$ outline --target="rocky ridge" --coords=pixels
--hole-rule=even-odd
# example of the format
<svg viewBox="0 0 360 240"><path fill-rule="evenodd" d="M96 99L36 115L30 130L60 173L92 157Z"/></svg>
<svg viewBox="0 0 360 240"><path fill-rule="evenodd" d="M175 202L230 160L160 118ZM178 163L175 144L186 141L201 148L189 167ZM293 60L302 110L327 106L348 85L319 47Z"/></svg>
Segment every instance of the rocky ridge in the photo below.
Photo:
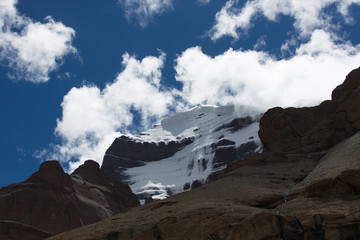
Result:
<svg viewBox="0 0 360 240"><path fill-rule="evenodd" d="M359 202L360 187L359 183L360 163L360 112L357 107L360 102L360 68L350 72L343 84L334 90L331 101L326 101L318 106L298 109L292 108L285 109L277 108L268 110L261 119L259 135L265 147L263 152L229 164L225 172L212 181L191 191L175 195L167 199L129 210L104 221L55 236L49 239L202 239L360 239L360 225Z"/></svg>
<svg viewBox="0 0 360 240"><path fill-rule="evenodd" d="M75 228L103 220L132 207L138 206L139 202L136 196L132 194L131 189L123 183L110 181L105 179L99 168L99 164L92 160L88 160L70 175L64 172L58 161L48 161L41 164L39 171L34 174L24 182L7 186L0 189L0 235L5 234L15 233L20 229L24 232L38 236L47 236L60 233Z"/></svg>

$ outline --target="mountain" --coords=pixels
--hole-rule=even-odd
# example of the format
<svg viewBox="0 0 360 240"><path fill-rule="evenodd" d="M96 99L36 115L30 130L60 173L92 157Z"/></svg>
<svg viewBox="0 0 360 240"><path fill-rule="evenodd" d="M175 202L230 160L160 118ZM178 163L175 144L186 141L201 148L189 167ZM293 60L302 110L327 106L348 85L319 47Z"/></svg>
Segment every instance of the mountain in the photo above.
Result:
<svg viewBox="0 0 360 240"><path fill-rule="evenodd" d="M254 113L250 116L238 113L243 109L237 109L233 106L216 107L212 106L201 106L185 112L179 113L164 119L149 130L141 133L137 136L129 135L123 135L116 139L106 152L101 169L106 177L128 183L132 189L138 196L142 203L164 199L172 195L198 187L221 173L226 167L229 162L241 159L261 151L262 145L257 133L259 129L259 114Z"/></svg>
<svg viewBox="0 0 360 240"><path fill-rule="evenodd" d="M24 235L28 238L39 239L103 220L111 217L130 208L146 203L167 198L172 195L198 187L217 176L226 169L227 164L233 161L241 159L261 151L262 145L257 134L259 127L259 115L251 111L249 116L241 117L245 109L239 109L232 106L219 107L209 106L202 106L164 119L151 129L136 136L124 135L116 139L106 152L101 170L96 161L88 160L70 175L64 172L58 161L47 161L42 163L38 171L24 182L10 185L0 189L0 236L17 239ZM137 195L133 194L128 183Z"/></svg>
<svg viewBox="0 0 360 240"><path fill-rule="evenodd" d="M360 112L358 107L360 102L360 68L350 72L343 84L336 88L333 92L331 101L326 101L318 106L305 108L274 108L267 111L260 120L259 135L264 147L263 152L247 157L242 160L230 163L224 172L198 188L172 196L164 200L153 202L130 210L103 221L58 235L49 239L53 240L60 239L172 239L290 239L360 239L360 218L359 209L360 187Z"/></svg>
<svg viewBox="0 0 360 240"><path fill-rule="evenodd" d="M360 68L351 72L342 84L333 91L331 100L325 101L318 106L301 108L271 108L261 116L232 106L221 107L203 106L166 118L149 130L138 135L123 135L116 139L106 152L102 166L91 160L87 161L70 175L65 173L57 161L48 161L41 164L40 169L24 182L10 185L0 189L0 239L96 239L286 239L360 239L360 218L359 209L360 187L360 91ZM137 195L133 194L127 182ZM141 202L147 204L140 206L139 197Z"/></svg>
<svg viewBox="0 0 360 240"><path fill-rule="evenodd" d="M0 189L0 233L1 239L30 239L34 236L34 239L43 239L39 236L48 236L106 219L118 213L139 205L137 197L133 194L128 186L120 182L110 181L104 177L99 168L99 164L92 160L88 160L70 175L64 172L58 161L47 161L42 163L39 170L24 182L10 185ZM22 238L19 232L28 237Z"/></svg>

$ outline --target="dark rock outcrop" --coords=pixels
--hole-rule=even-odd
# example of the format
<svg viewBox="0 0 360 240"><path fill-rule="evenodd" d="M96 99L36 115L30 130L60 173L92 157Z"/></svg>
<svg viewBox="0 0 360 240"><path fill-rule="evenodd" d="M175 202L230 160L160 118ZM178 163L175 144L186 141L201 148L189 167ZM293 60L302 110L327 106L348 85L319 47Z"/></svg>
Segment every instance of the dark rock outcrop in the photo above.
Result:
<svg viewBox="0 0 360 240"><path fill-rule="evenodd" d="M139 201L135 194L133 194L129 186L117 181L110 181L104 177L97 162L90 160L88 160L71 174L71 177L74 183L75 194L78 200L78 206L82 223L85 225L93 223L110 217L120 212L139 205Z"/></svg>
<svg viewBox="0 0 360 240"><path fill-rule="evenodd" d="M144 142L136 141L130 137L125 136L117 137L107 150L105 154L101 168L101 170L107 178L119 181L123 181L127 180L127 175L123 172L128 168L136 167L144 165L146 161L147 162L155 161L170 157L193 141L193 138L186 138L179 141L171 141L167 143L163 142Z"/></svg>
<svg viewBox="0 0 360 240"><path fill-rule="evenodd" d="M215 169L218 167L225 167L228 163L244 159L244 158L252 155L256 153L256 151L259 147L254 141L250 141L248 142L243 144L238 147L233 146L231 145L223 146L215 148L215 152L213 165Z"/></svg>
<svg viewBox="0 0 360 240"><path fill-rule="evenodd" d="M250 141L246 143L242 144L238 147L236 147L234 142L225 139L221 139L217 144L214 144L213 149L215 153L212 165L213 163L214 172L208 176L208 181L215 179L217 176L221 175L223 171L229 163L236 161L242 160L247 157L248 157L257 153L259 149L259 147L254 141Z"/></svg>
<svg viewBox="0 0 360 240"><path fill-rule="evenodd" d="M48 161L41 164L40 169L24 182L7 186L0 189L0 219L3 220L16 222L34 227L42 231L52 234L60 233L68 230L99 221L139 204L137 197L133 194L128 186L118 182L112 182L104 178L97 163L93 161L86 161L84 165L80 166L71 176L64 172L58 161ZM11 224L11 227L18 225Z"/></svg>
<svg viewBox="0 0 360 240"><path fill-rule="evenodd" d="M167 143L163 142L141 142L135 141L131 138L126 136L122 136L117 138L116 138L112 144L107 150L105 154L104 160L106 161L107 155L120 157L126 159L132 159L132 160L145 162L154 161L170 157L178 151L193 141L193 138L186 138L179 141L171 141Z"/></svg>
<svg viewBox="0 0 360 240"><path fill-rule="evenodd" d="M236 118L229 123L223 125L215 129L215 131L219 131L222 129L227 129L231 131L231 132L235 132L241 129L246 127L254 122L254 120L252 117L248 116L247 117L241 118Z"/></svg>
<svg viewBox="0 0 360 240"><path fill-rule="evenodd" d="M332 94L332 100L323 102L319 106L302 108L291 108L283 109L279 107L268 110L261 119L259 135L266 148L275 152L298 153L313 153L325 151L351 136L360 130L360 112L358 105L360 102L360 68L351 72L346 78L343 84L337 87ZM320 155L313 155L317 157Z"/></svg>

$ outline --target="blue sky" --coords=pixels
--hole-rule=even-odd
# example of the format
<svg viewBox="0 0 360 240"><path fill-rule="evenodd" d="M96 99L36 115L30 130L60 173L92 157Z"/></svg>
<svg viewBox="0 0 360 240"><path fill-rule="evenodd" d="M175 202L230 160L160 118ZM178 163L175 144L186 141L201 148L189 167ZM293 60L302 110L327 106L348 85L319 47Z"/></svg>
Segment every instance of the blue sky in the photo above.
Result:
<svg viewBox="0 0 360 240"><path fill-rule="evenodd" d="M108 1L86 0L69 1L23 0L0 0L0 94L1 118L0 152L1 158L0 186L24 180L38 169L40 162L49 159L58 159L69 172L86 159L94 159L100 163L105 150L120 133L135 133L149 127L164 116L202 104L220 105L233 104L245 105L262 111L274 106L302 106L313 105L330 98L331 90L342 82L348 72L360 66L360 0L328 0L308 1L286 0L187 0L114 0Z"/></svg>

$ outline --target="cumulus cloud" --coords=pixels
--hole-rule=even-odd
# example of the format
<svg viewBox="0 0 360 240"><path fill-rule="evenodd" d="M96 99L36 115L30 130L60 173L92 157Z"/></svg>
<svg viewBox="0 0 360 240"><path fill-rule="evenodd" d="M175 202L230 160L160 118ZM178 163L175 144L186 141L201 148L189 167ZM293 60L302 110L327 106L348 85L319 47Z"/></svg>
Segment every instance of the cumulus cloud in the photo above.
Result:
<svg viewBox="0 0 360 240"><path fill-rule="evenodd" d="M360 0L345 0L347 1L333 0L301 1L295 0L249 0L241 7L238 6L238 0L228 0L222 9L216 14L215 23L210 32L212 40L216 40L224 36L230 36L236 39L240 36L242 32L246 32L252 25L257 15L260 14L270 21L277 21L278 15L285 15L294 18L294 27L299 33L301 37L305 38L310 37L313 31L317 29L323 29L332 30L335 26L331 22L331 16L325 12L325 9L334 6L339 14L341 15L346 23L352 23L352 18L348 14L348 8L353 4L360 4Z"/></svg>
<svg viewBox="0 0 360 240"><path fill-rule="evenodd" d="M310 41L299 46L296 50L296 54L288 59L277 59L265 52L252 50L235 50L231 49L215 57L211 57L202 52L200 47L189 48L180 55L176 62L176 80L183 83L182 96L185 101L192 105L201 104L212 104L217 105L236 104L252 106L263 110L276 106L303 106L316 104L326 99L330 99L331 91L343 81L345 75L352 69L358 67L360 60L360 45L353 46L349 43L337 44L331 35L322 30L317 30L310 36Z"/></svg>
<svg viewBox="0 0 360 240"><path fill-rule="evenodd" d="M173 9L172 0L119 0L119 3L124 7L125 16L129 22L133 21L133 20L137 22L141 27L145 27L153 20L155 15L160 15L164 13Z"/></svg>
<svg viewBox="0 0 360 240"><path fill-rule="evenodd" d="M16 8L17 0L2 0L0 3L0 60L11 68L10 77L17 80L22 80L39 83L40 82L45 82L49 80L49 73L57 69L61 64L64 56L71 53L75 53L76 49L72 45L72 41L75 35L75 31L71 28L66 26L59 22L54 21L50 16L46 17L44 23L36 22L19 14Z"/></svg>
<svg viewBox="0 0 360 240"><path fill-rule="evenodd" d="M88 159L94 159L101 163L105 151L110 145L114 139L122 133L126 133L133 122L135 116L139 116L141 123L141 128L148 128L152 123L168 114L172 105L174 100L171 91L162 88L161 83L161 72L165 59L165 54L161 54L157 57L149 56L140 61L127 53L123 55L123 71L119 73L114 82L107 84L105 88L101 90L96 86L83 86L79 88L72 88L64 98L61 106L63 110L62 118L57 120L57 126L55 132L62 140L61 144L53 146L52 152L46 151L36 153L38 157L53 158L65 162L72 160L70 163L70 170L74 170L78 165Z"/></svg>

